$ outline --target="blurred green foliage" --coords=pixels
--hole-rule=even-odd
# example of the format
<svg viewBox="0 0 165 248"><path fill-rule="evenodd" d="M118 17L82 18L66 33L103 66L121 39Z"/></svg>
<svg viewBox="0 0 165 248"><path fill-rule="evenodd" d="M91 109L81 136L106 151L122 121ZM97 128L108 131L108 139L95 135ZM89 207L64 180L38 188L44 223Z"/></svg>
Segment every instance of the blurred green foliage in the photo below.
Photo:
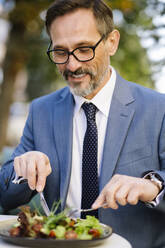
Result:
<svg viewBox="0 0 165 248"><path fill-rule="evenodd" d="M146 50L141 46L140 39L137 33L139 27L143 29L144 28L151 28L153 24L152 23L152 18L146 15L144 10L147 6L147 1L143 0L139 1L139 0L112 0L106 2L111 6L113 10L117 10L121 12L123 19L119 26L116 27L120 30L121 37L118 51L112 59L112 64L119 72L125 79L136 82L145 86L149 87L154 88L154 86L151 75L151 66L147 56Z"/></svg>
<svg viewBox="0 0 165 248"><path fill-rule="evenodd" d="M60 86L55 85L60 78L54 65L49 62L46 55L46 51L49 39L44 28L44 22L41 18L42 11L46 10L53 1L47 0L14 0L14 6L8 15L9 22L10 22L14 31L12 34L15 39L11 45L17 49L17 56L24 54L24 60L21 61L27 69L28 73L28 88L27 86L28 99L31 100L36 97L49 92ZM134 81L149 87L154 87L151 77L151 66L146 54L146 50L141 45L139 36L136 35L139 28L151 30L155 28L152 21L152 17L147 15L145 11L148 5L152 5L156 9L161 3L156 0L112 0L104 0L114 10L119 10L115 13L121 14L123 19L117 27L121 34L121 38L118 52L112 59L112 64L119 72L122 76L129 80ZM164 14L164 8L159 8L161 13L159 14ZM9 4L8 0L4 1L4 3ZM16 61L18 58L12 58ZM22 42L18 42L18 38Z"/></svg>
<svg viewBox="0 0 165 248"><path fill-rule="evenodd" d="M7 42L7 50L5 58L3 62L3 72L4 76L2 84L0 86L0 134L1 138L0 143L0 151L2 148L6 141L7 124L11 105L13 101L14 89L17 76L22 70L27 72L27 79L28 81L26 90L27 100L28 101L40 96L51 92L64 85L64 82L62 78L58 73L55 65L49 61L46 53L47 47L50 41L44 26L44 16L48 7L53 1L49 0L1 0L5 9L1 17L7 20L10 24L10 30ZM110 7L112 7L114 13L116 28L119 29L121 36L119 48L115 56L111 58L111 63L125 79L136 82L148 87L154 88L154 84L152 78L151 63L148 59L146 50L141 45L140 38L138 35L139 30L141 31L150 30L155 42L158 42L159 38L156 31L157 27L153 26L153 17L152 13L157 13L161 15L165 14L165 4L160 0L105 0ZM155 11L145 11L149 8Z"/></svg>
<svg viewBox="0 0 165 248"><path fill-rule="evenodd" d="M8 45L8 48L17 51L10 53L9 59L15 61L19 66L19 55L20 57L21 67L26 67L28 74L28 84L27 88L28 100L31 100L36 97L47 93L59 87L58 81L62 81L61 77L59 78L56 67L47 60L46 50L49 42L49 38L46 34L43 20L41 16L48 7L53 1L47 0L14 0L14 7L8 12L8 19L12 26L11 30L12 40L12 44ZM145 11L148 5L152 5L156 9L159 5L159 12L163 15L165 11L165 7L160 7L161 2L154 0L105 0L108 5L117 13L116 18L117 19L118 15L122 16L122 22L116 24L116 28L118 28L121 34L121 38L119 48L117 54L112 59L112 64L119 72L122 76L129 80L134 81L149 87L154 87L154 86L151 76L151 66L147 56L146 51L141 45L139 36L137 34L138 28L145 30L145 29L152 30L155 28L152 21L152 16L147 15ZM8 3L13 1L4 0L4 6L10 4ZM12 54L17 54L16 58L11 57ZM154 39L158 39L155 33Z"/></svg>
<svg viewBox="0 0 165 248"><path fill-rule="evenodd" d="M58 74L55 65L51 64L47 58L46 51L49 41L49 39L44 28L44 21L40 18L41 14L53 1L47 0L43 1L39 0L34 1L30 0L15 0L15 5L9 14L9 20L15 30L12 34L15 38L15 43L17 51L17 56L24 54L24 60L21 61L27 69L28 75L28 84L27 88L28 100L32 100L34 98L47 93L59 87L58 79L61 83L62 79ZM121 23L117 26L121 34L121 38L118 52L112 59L112 65L118 70L120 74L128 80L134 81L149 87L154 87L151 77L151 66L146 54L146 50L141 45L139 36L137 36L137 32L138 28L145 29L152 29L153 27L152 18L145 13L145 10L148 4L147 0L106 0L107 4L111 6L113 10L119 10L115 13L121 14L123 19ZM153 0L151 4L157 4ZM17 40L20 39L19 46ZM14 41L11 45L14 46Z"/></svg>

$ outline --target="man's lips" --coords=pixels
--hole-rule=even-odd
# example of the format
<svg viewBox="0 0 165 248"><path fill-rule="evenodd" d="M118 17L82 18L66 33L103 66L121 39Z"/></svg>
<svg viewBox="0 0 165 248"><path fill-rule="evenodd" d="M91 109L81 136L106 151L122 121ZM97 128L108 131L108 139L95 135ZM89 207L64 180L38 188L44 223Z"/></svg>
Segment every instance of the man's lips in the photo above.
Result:
<svg viewBox="0 0 165 248"><path fill-rule="evenodd" d="M83 74L73 75L68 75L68 81L75 82L79 82L83 80L88 74L84 73Z"/></svg>

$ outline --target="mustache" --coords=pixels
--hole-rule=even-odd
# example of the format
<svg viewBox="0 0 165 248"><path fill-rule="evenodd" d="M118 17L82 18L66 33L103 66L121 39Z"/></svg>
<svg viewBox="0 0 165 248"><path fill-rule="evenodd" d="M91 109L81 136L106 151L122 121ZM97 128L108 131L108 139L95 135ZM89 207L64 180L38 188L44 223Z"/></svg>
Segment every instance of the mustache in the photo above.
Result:
<svg viewBox="0 0 165 248"><path fill-rule="evenodd" d="M63 73L64 78L67 80L69 76L75 76L83 74L89 74L91 77L92 79L93 77L94 76L92 72L87 69L84 69L80 68L78 69L77 70L73 72L69 70L65 70Z"/></svg>

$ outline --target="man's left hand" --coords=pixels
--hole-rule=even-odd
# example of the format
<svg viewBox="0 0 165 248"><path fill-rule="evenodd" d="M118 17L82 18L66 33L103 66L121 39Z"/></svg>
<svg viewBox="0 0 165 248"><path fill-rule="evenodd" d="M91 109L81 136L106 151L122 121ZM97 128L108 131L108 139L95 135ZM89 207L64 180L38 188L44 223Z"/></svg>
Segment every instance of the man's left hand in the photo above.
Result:
<svg viewBox="0 0 165 248"><path fill-rule="evenodd" d="M137 204L139 200L145 202L151 201L157 196L159 192L159 188L151 181L148 179L134 177L123 175L115 174L111 179L105 186L100 194L92 206L92 208L96 209L100 207L105 203L107 203L106 208L118 209L118 204L124 206L127 204L135 205Z"/></svg>

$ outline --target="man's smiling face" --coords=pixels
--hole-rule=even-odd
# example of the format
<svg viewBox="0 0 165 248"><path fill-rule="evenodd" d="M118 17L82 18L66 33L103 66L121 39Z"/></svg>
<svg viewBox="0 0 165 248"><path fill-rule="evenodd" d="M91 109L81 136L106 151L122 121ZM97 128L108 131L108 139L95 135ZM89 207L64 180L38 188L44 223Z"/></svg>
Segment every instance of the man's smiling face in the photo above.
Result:
<svg viewBox="0 0 165 248"><path fill-rule="evenodd" d="M58 69L67 81L70 88L72 92L76 94L84 97L91 98L105 85L108 80L110 75L109 64L109 44L107 40L100 42L95 51L95 56L93 60L86 62L80 62L72 55L70 55L68 62L64 64L57 64ZM98 31L95 18L91 10L83 9L78 9L71 13L66 14L63 16L57 17L52 23L50 29L50 33L52 41L53 48L57 48L64 49L70 51L78 47L85 46L93 46L100 40L101 36Z"/></svg>

